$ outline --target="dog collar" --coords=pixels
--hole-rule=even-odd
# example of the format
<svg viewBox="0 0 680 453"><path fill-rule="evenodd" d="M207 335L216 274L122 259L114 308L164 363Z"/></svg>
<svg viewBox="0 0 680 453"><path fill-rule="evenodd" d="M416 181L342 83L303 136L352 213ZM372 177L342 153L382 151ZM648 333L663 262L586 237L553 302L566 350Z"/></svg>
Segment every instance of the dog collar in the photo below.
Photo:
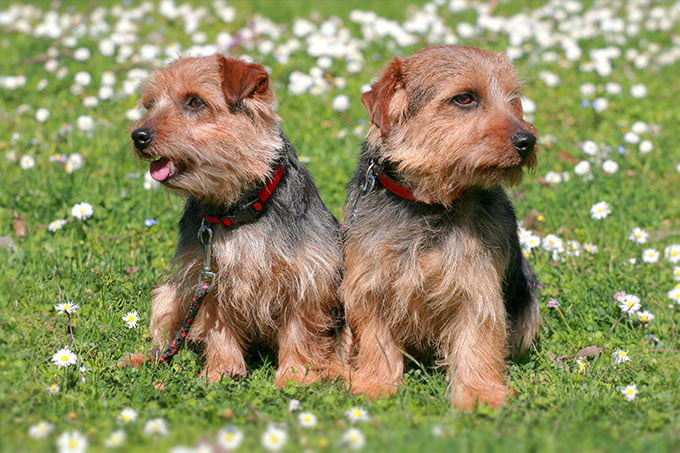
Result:
<svg viewBox="0 0 680 453"><path fill-rule="evenodd" d="M424 204L432 204L419 199L415 196L412 190L405 187L400 184L381 170L376 169L373 172L377 180L385 189L402 198L414 202ZM456 193L456 198L461 196L467 189L463 188Z"/></svg>
<svg viewBox="0 0 680 453"><path fill-rule="evenodd" d="M282 164L274 173L269 181L259 190L254 198L248 201L236 204L237 209L228 209L227 214L221 215L209 215L203 212L203 217L206 222L212 224L222 224L227 227L234 227L243 224L253 222L262 216L267 201L273 193L282 179L284 172L284 165Z"/></svg>

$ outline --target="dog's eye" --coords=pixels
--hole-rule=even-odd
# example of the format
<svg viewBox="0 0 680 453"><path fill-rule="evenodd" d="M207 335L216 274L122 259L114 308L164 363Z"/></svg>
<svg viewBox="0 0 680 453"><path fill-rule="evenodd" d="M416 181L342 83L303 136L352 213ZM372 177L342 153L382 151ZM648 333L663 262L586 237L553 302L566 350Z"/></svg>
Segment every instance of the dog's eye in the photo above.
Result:
<svg viewBox="0 0 680 453"><path fill-rule="evenodd" d="M476 102L476 100L473 94L465 92L454 96L451 98L451 102L457 105L462 106L470 106Z"/></svg>
<svg viewBox="0 0 680 453"><path fill-rule="evenodd" d="M190 108L196 110L200 109L205 106L205 102L200 98L196 96L189 96L186 100L186 105Z"/></svg>
<svg viewBox="0 0 680 453"><path fill-rule="evenodd" d="M148 110L152 109L155 104L155 100L153 99L148 99L143 102L143 104L142 104L145 109Z"/></svg>

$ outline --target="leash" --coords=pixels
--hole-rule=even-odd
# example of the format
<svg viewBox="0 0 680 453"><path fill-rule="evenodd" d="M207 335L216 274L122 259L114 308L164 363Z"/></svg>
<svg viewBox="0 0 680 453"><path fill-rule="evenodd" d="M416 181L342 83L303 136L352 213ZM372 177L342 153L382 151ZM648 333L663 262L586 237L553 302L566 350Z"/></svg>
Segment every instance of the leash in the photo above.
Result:
<svg viewBox="0 0 680 453"><path fill-rule="evenodd" d="M363 197L374 189L376 180L376 176L373 170L375 166L375 161L371 160L364 176L364 180L360 186L356 197L354 201L347 221L340 226L340 230L342 237L342 243L345 244L345 236L347 232L351 227L351 224L355 217L358 209L358 203Z"/></svg>
<svg viewBox="0 0 680 453"><path fill-rule="evenodd" d="M179 351L184 344L188 335L191 326L199 310L203 300L212 287L215 275L211 270L212 245L213 233L212 229L204 221L198 231L198 240L202 247L204 252L203 267L199 272L199 276L196 289L182 326L173 340L164 351L158 360L169 365L174 357Z"/></svg>

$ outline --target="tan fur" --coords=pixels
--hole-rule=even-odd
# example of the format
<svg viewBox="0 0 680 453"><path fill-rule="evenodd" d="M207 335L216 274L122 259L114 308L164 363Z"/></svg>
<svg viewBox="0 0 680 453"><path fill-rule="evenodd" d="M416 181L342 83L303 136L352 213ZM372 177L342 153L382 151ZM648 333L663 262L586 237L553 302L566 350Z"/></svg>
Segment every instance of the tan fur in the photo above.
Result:
<svg viewBox="0 0 680 453"><path fill-rule="evenodd" d="M509 344L508 330L518 329L512 343L524 351L534 338L539 318L535 300L527 301L526 314L509 322L502 288L508 267L516 265L518 249L514 214L498 183L516 184L521 178L522 167L535 165L535 152L522 159L510 140L519 131L535 133L535 128L523 120L516 73L504 55L472 48L445 46L425 48L407 59L396 57L362 99L375 126L370 129L358 172L371 159L379 166L386 162L392 163L400 183L413 191L421 201L440 204L441 208L416 207L379 187L362 198L353 212L353 200L359 195L351 182L345 216L348 227L345 246L345 273L341 288L348 323L353 333L352 358L354 369L350 384L352 392L372 397L394 393L402 379L405 352L432 354L448 371L452 404L465 409L482 402L495 407L503 403L511 393L505 382L505 358ZM468 111L451 105L451 98L462 92L474 92L481 105ZM494 220L496 204L501 221Z"/></svg>
<svg viewBox="0 0 680 453"><path fill-rule="evenodd" d="M280 205L279 211L236 229L215 225L211 266L217 277L190 330L189 339L204 344L205 363L203 372L211 381L248 374L243 353L250 347L261 345L278 352L277 385L281 387L290 379L302 383L312 382L322 377L332 377L342 372L342 364L336 352L333 312L339 308L337 289L340 279L341 255L336 222L327 211L314 188L311 192L285 195L299 198L292 209L304 210L295 216ZM143 103L148 110L147 116L134 126L154 131L151 145L138 150L141 157L154 159L157 155L173 161L180 172L162 183L168 188L190 198L180 225L180 241L172 265L173 273L153 294L151 330L154 343L161 347L174 337L188 308L202 266L203 250L195 238L200 219L199 204L217 207L230 206L252 189L268 180L277 159L287 159L286 172L279 188L311 180L292 152L280 152L285 145L279 125L274 97L268 87L268 77L262 66L218 55L208 57L179 59L154 75L144 88ZM184 106L190 96L198 96L207 107L193 112ZM277 223L282 214L286 222Z"/></svg>

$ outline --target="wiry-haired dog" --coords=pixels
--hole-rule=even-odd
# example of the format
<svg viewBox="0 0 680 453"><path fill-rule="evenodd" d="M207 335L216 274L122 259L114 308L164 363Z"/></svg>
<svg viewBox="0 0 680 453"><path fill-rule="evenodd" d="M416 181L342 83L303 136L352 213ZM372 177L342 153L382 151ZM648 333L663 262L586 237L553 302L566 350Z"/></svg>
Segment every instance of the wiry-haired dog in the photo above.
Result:
<svg viewBox="0 0 680 453"><path fill-rule="evenodd" d="M423 49L406 59L395 57L362 99L372 121L355 176L349 184L345 215L345 275L340 289L353 339L351 390L371 397L395 392L402 379L405 352L433 356L448 369L452 405L469 409L477 402L499 407L510 393L505 381L505 357L510 351L523 352L536 336L539 315L535 292L536 278L520 250L515 212L501 185L520 182L523 167L535 166L535 127L524 121L517 74L507 58L502 54L468 47L438 46Z"/></svg>
<svg viewBox="0 0 680 453"><path fill-rule="evenodd" d="M173 263L174 273L154 291L150 326L154 344L161 346L173 338L182 323L202 267L204 254L196 233L204 222L213 229L211 267L216 274L213 287L194 321L188 338L204 345L205 364L203 372L212 382L227 376L244 376L247 372L244 351L255 345L265 345L278 353L277 385L282 386L289 378L298 382L310 382L339 371L334 338L334 315L339 309L338 287L341 277L341 251L337 222L324 205L309 174L300 163L292 146L280 128L275 99L268 85L268 75L263 66L215 54L207 57L179 59L155 74L144 87L142 102L147 111L131 135L140 158L150 161L150 175L170 190L189 196L179 226L179 241Z"/></svg>

